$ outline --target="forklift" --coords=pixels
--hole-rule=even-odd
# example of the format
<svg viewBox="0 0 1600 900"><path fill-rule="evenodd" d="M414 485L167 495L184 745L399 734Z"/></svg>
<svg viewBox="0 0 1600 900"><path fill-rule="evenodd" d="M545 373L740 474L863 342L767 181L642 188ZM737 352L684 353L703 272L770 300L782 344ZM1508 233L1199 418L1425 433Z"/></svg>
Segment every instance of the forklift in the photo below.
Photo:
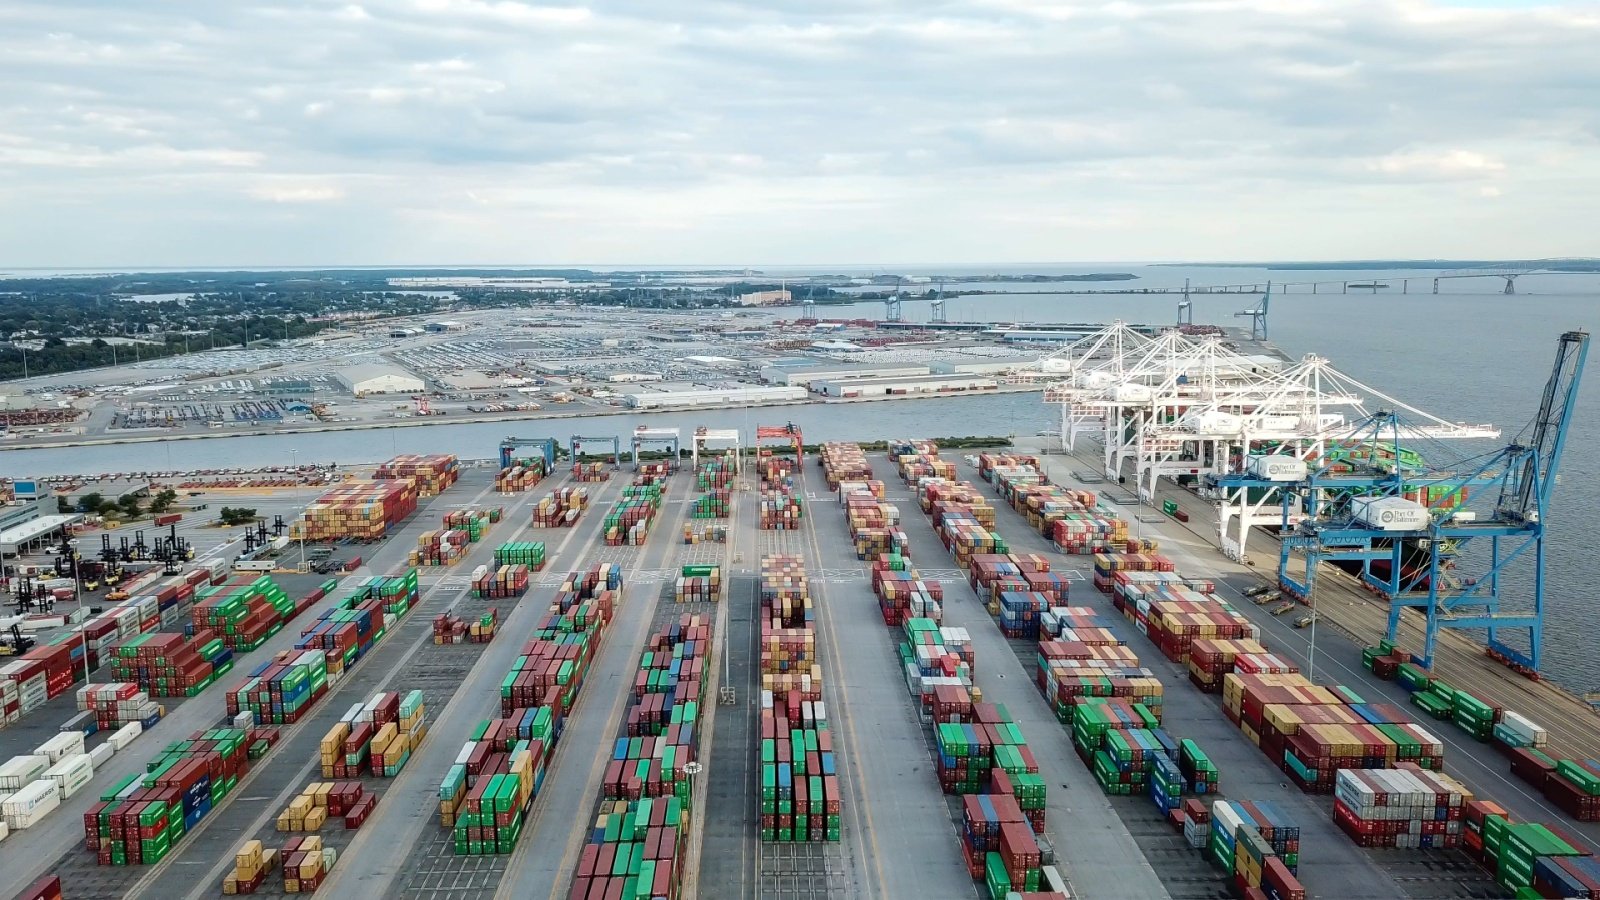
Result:
<svg viewBox="0 0 1600 900"><path fill-rule="evenodd" d="M42 613L49 613L53 611L54 603L54 594L41 585L36 585L32 575L22 575L17 579L13 589L13 596L17 616L23 616L36 610Z"/></svg>
<svg viewBox="0 0 1600 900"><path fill-rule="evenodd" d="M20 656L36 645L35 639L22 634L18 623L21 615L5 620L9 627L9 635L0 634L0 656Z"/></svg>

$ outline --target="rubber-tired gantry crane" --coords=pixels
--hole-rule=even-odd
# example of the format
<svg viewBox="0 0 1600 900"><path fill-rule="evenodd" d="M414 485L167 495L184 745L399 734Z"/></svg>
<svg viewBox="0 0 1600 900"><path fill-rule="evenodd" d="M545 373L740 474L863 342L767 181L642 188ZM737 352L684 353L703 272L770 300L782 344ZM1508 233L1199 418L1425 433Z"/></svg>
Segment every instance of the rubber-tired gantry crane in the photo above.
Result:
<svg viewBox="0 0 1600 900"><path fill-rule="evenodd" d="M1404 429L1387 416L1373 423L1374 437L1388 425L1396 439L1391 443L1371 442L1390 450L1355 467L1335 459L1287 490L1284 478L1272 478L1274 456L1256 457L1249 462L1250 474L1223 478L1231 487L1276 487L1285 492L1283 529L1289 530L1290 493L1303 495L1305 516L1281 542L1279 578L1284 591L1311 598L1319 561L1359 560L1362 585L1390 602L1386 637L1395 641L1405 609L1418 609L1425 617L1424 647L1414 656L1421 665L1431 667L1440 628L1484 630L1487 654L1523 674L1536 678L1541 662L1545 591L1547 517L1586 359L1590 334L1581 330L1561 334L1555 359L1535 416L1522 437L1459 472L1432 472L1399 444ZM1507 581L1531 580L1531 599L1506 610ZM1494 498L1492 507L1481 511L1468 508L1473 488L1480 499ZM1305 558L1304 578L1297 578L1291 561L1297 552ZM1337 491L1326 509L1317 506L1328 490ZM1506 643L1501 637L1521 634L1523 647ZM1461 574L1467 566L1479 569L1474 575Z"/></svg>

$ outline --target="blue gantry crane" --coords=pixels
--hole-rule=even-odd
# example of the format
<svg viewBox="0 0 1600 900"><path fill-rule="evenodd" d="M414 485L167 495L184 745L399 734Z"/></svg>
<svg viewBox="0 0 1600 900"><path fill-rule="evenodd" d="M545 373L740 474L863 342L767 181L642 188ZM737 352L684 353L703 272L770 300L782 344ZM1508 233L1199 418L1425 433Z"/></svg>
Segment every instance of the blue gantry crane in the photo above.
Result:
<svg viewBox="0 0 1600 900"><path fill-rule="evenodd" d="M540 438L506 437L499 446L500 464L502 469L510 466L518 449L525 447L537 447L542 451L541 455L545 463L545 474L549 476L554 470L558 444L554 438Z"/></svg>
<svg viewBox="0 0 1600 900"><path fill-rule="evenodd" d="M1535 417L1519 439L1458 472L1427 472L1408 466L1399 442L1400 427L1387 419L1374 422L1375 433L1389 423L1395 434L1390 466L1372 465L1337 474L1326 465L1298 486L1272 485L1285 489L1283 527L1288 528L1291 491L1305 491L1307 517L1281 541L1279 577L1285 591L1311 599L1319 561L1358 561L1362 584L1391 603L1386 636L1395 641L1405 608L1419 609L1426 618L1424 646L1414 657L1424 667L1432 664L1439 628L1484 630L1488 654L1522 674L1536 677L1540 667L1544 615L1547 517L1586 359L1589 335L1581 330L1561 334L1556 357ZM1420 492L1426 497L1463 497L1477 487L1481 497L1494 496L1493 507L1481 513L1464 507L1437 509L1400 497L1401 491ZM1512 572L1525 575L1516 592L1530 587L1531 600L1507 612L1502 603ZM1289 562L1295 551L1306 555L1305 578L1295 578ZM1226 476L1224 486L1255 486L1251 476ZM1325 510L1316 506L1326 495L1336 498ZM1461 574L1468 565L1480 570L1473 576ZM1522 635L1516 646L1501 638Z"/></svg>

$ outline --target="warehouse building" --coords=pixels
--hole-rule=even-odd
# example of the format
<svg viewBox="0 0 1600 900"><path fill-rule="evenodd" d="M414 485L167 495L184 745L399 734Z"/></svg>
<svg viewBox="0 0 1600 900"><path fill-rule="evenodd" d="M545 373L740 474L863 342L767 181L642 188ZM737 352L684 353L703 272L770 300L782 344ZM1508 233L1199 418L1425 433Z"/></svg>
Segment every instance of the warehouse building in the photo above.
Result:
<svg viewBox="0 0 1600 900"><path fill-rule="evenodd" d="M15 562L15 558L47 547L67 533L73 525L83 520L83 515L75 513L61 514L44 512L45 508L42 504L34 503L26 506L10 508L0 519L0 558L7 569Z"/></svg>
<svg viewBox="0 0 1600 900"><path fill-rule="evenodd" d="M775 290L752 292L739 295L738 300L741 305L750 306L762 306L787 304L791 302L791 292L783 288L783 290Z"/></svg>
<svg viewBox="0 0 1600 900"><path fill-rule="evenodd" d="M910 364L886 365L832 363L806 358L778 359L761 368L761 379L764 383L791 386L805 386L819 380L855 377L909 377L929 375L929 366Z"/></svg>
<svg viewBox="0 0 1600 900"><path fill-rule="evenodd" d="M818 380L811 382L811 390L828 397L845 398L859 398L972 392L997 389L999 383L993 378L960 374L946 375L926 375L919 377L850 377Z"/></svg>
<svg viewBox="0 0 1600 900"><path fill-rule="evenodd" d="M775 386L715 389L672 389L630 388L619 392L630 408L644 409L697 408L802 401L808 398L804 387Z"/></svg>
<svg viewBox="0 0 1600 900"><path fill-rule="evenodd" d="M377 364L351 366L336 373L340 382L356 396L393 393L415 393L423 391L425 386L421 379L398 367Z"/></svg>
<svg viewBox="0 0 1600 900"><path fill-rule="evenodd" d="M1007 374L1018 370L1038 368L1038 360L1031 358L1012 358L999 360L967 361L954 362L948 361L932 363L931 367L933 374L946 375L962 374L967 375L996 375Z"/></svg>

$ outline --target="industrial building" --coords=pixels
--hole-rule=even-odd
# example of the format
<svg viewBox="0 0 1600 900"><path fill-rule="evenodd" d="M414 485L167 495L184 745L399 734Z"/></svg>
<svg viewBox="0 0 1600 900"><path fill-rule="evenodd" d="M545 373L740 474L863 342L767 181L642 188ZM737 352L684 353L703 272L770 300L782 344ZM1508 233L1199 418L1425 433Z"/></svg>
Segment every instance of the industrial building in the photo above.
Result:
<svg viewBox="0 0 1600 900"><path fill-rule="evenodd" d="M788 304L791 300L791 292L783 288L783 290L760 291L739 295L738 299L741 305L752 306L760 306Z"/></svg>
<svg viewBox="0 0 1600 900"><path fill-rule="evenodd" d="M631 409L648 409L692 408L797 401L807 400L807 390L802 387L775 386L716 389L664 389L660 387L629 389L619 392Z"/></svg>
<svg viewBox="0 0 1600 900"><path fill-rule="evenodd" d="M834 363L807 358L787 358L774 361L760 369L763 383L794 386L804 386L819 380L855 377L908 377L930 375L930 368L925 365L905 364L893 365L849 364Z"/></svg>
<svg viewBox="0 0 1600 900"><path fill-rule="evenodd" d="M72 513L66 514L46 513L43 503L31 503L26 505L6 508L0 516L0 560L8 560L49 545L66 532L69 527L83 520L82 514Z"/></svg>
<svg viewBox="0 0 1600 900"><path fill-rule="evenodd" d="M1038 360L1030 358L1009 358L1011 359L972 361L936 361L931 364L932 374L947 375L995 375L1004 374L1027 368L1037 368Z"/></svg>
<svg viewBox="0 0 1600 900"><path fill-rule="evenodd" d="M828 397L855 398L970 392L996 389L999 383L993 378L963 374L930 375L916 377L900 376L876 377L847 377L813 380L810 384L810 390Z"/></svg>
<svg viewBox="0 0 1600 900"><path fill-rule="evenodd" d="M314 392L314 385L307 379L278 379L262 382L258 388L259 392L268 396L305 396Z"/></svg>
<svg viewBox="0 0 1600 900"><path fill-rule="evenodd" d="M356 396L392 393L416 393L424 390L425 386L421 379L398 367L379 364L367 364L353 366L337 371L336 375L340 382Z"/></svg>

